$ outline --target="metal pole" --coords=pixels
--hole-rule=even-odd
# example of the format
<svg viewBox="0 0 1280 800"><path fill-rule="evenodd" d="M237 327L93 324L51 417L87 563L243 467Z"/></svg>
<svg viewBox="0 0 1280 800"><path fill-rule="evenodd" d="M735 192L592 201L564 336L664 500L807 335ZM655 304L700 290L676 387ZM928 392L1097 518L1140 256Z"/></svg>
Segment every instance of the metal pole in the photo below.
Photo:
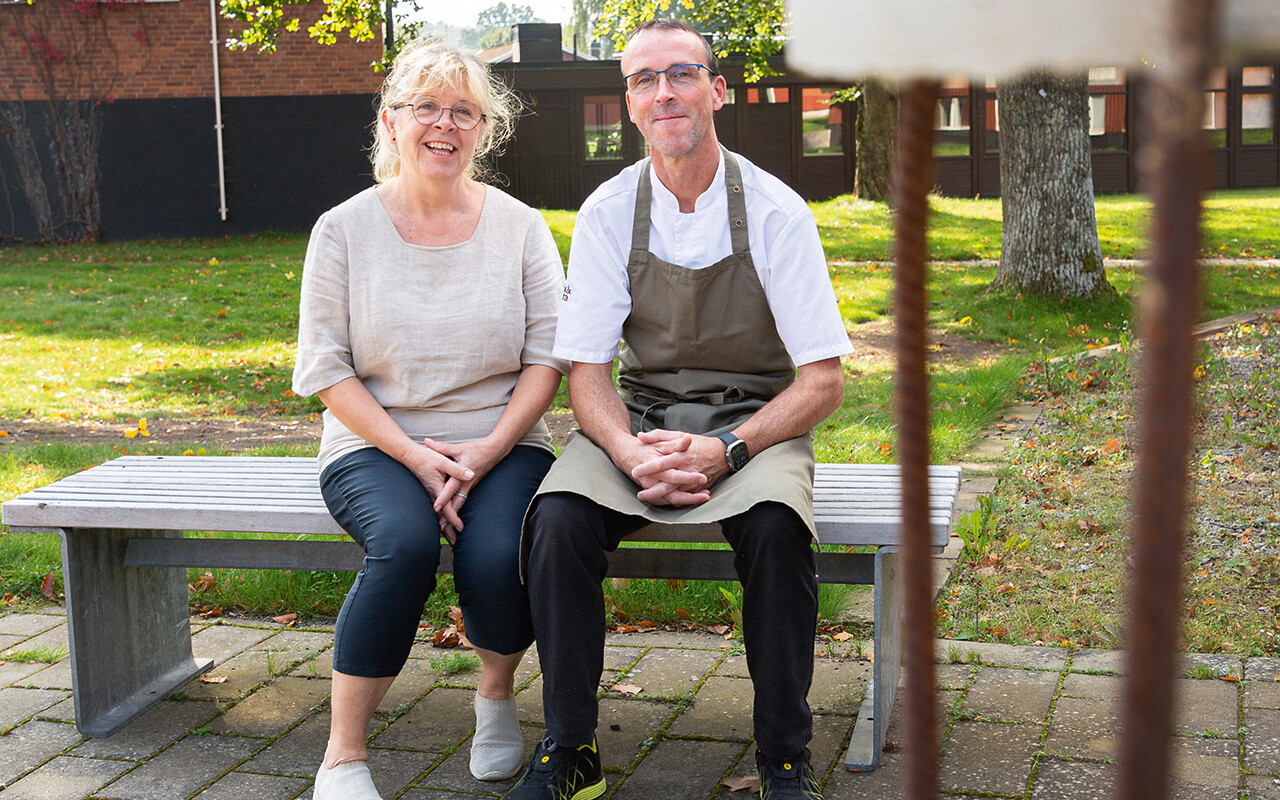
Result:
<svg viewBox="0 0 1280 800"><path fill-rule="evenodd" d="M927 194L932 186L934 115L940 85L935 82L916 82L903 87L893 171L892 199L895 212L895 296L897 368L896 395L899 458L902 485L903 655L905 690L903 713L905 755L904 796L910 800L931 800L936 797L938 741L934 693L934 605L929 523L929 427L925 292L927 249Z"/></svg>
<svg viewBox="0 0 1280 800"><path fill-rule="evenodd" d="M1162 800L1168 796L1174 701L1175 658L1181 602L1182 560L1194 390L1194 342L1192 331L1199 308L1198 268L1201 197L1206 185L1206 144L1203 129L1204 87L1217 50L1218 0L1174 0L1167 63L1158 64L1147 97L1148 127L1155 135L1142 166L1153 204L1148 284L1142 295L1139 449L1133 542L1133 570L1130 595L1118 796L1126 800Z"/></svg>
<svg viewBox="0 0 1280 800"><path fill-rule="evenodd" d="M222 101L221 95L219 53L220 45L218 30L217 0L210 0L212 63L213 91L215 107L215 126L218 172L219 194L219 213L221 221L226 221L228 211L226 197L225 156L224 155Z"/></svg>

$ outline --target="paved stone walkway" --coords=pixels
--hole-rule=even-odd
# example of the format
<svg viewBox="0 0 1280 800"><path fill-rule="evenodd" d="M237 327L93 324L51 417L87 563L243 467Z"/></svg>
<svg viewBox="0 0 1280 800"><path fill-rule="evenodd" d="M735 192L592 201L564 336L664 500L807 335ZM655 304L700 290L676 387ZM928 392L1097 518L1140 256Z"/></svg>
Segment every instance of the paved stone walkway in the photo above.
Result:
<svg viewBox="0 0 1280 800"><path fill-rule="evenodd" d="M141 800L282 800L307 797L327 734L331 628L298 628L226 619L216 622L192 621L195 652L217 660L210 682L195 681L111 738L86 740L74 728L68 662L35 663L12 659L0 664L0 776L3 800L76 800L90 798ZM1110 797L1115 769L1120 653L945 642L938 642L939 713L943 734L939 784L944 795L1073 800ZM658 632L609 636L604 686L642 686L640 694L606 693L599 736L611 798L679 800L750 797L720 785L725 777L753 775L750 686L742 654L711 634ZM1178 686L1175 797L1191 800L1280 800L1280 659L1187 656ZM475 672L445 675L439 669L444 651L419 644L372 725L371 764L383 796L408 800L473 800L502 793L510 784L476 782L467 772ZM815 712L814 763L824 776L827 800L899 797L899 760L893 727L881 769L865 775L843 771L843 754L868 677L869 663L853 641L818 645L816 680L809 699ZM66 621L55 609L45 613L9 613L0 617L0 652L66 652ZM519 713L529 747L541 736L540 679L532 655L520 674Z"/></svg>

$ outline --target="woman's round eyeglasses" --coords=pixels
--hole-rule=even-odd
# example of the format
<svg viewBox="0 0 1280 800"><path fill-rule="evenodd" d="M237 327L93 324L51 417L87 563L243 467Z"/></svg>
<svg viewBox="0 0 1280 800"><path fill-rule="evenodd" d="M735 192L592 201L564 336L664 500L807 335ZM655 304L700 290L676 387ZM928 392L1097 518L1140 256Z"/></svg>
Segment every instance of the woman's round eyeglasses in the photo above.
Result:
<svg viewBox="0 0 1280 800"><path fill-rule="evenodd" d="M705 70L712 75L718 74L714 70L702 64L693 63L689 64L676 64L662 71L646 70L638 71L624 77L628 91L634 94L645 94L656 89L659 83L659 76L665 75L669 84L674 87L685 88L695 85L699 80L700 70Z"/></svg>
<svg viewBox="0 0 1280 800"><path fill-rule="evenodd" d="M407 107L411 109L415 120L425 126L430 126L439 121L445 111L449 111L454 125L461 130L468 131L473 129L488 118L476 107L464 102L459 103L452 107L444 107L436 101L427 99L416 103L406 103L392 106L392 111Z"/></svg>

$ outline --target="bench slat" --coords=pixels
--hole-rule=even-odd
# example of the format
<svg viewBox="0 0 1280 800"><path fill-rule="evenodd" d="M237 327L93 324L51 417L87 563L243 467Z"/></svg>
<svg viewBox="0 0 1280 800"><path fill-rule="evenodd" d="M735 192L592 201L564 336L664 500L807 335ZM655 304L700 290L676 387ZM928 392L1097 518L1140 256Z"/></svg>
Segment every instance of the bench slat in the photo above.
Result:
<svg viewBox="0 0 1280 800"><path fill-rule="evenodd" d="M4 504L2 522L15 528L95 528L343 535L328 513L319 490L316 459L304 457L194 456L124 456L25 494ZM898 534L900 469L895 465L817 464L815 475L815 521L824 544L875 546L896 543ZM961 471L955 466L930 467L930 519L935 547L945 546L953 519ZM692 536L688 528L669 529L650 525L635 537L641 541L721 541L716 527Z"/></svg>

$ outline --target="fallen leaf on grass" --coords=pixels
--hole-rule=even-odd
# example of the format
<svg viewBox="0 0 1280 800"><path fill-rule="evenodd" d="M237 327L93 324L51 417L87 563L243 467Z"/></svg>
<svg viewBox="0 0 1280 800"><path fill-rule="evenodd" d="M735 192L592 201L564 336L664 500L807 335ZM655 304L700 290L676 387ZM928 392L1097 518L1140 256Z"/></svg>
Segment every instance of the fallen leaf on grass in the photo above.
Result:
<svg viewBox="0 0 1280 800"><path fill-rule="evenodd" d="M727 787L731 792L748 791L754 794L758 792L760 788L759 776L733 776L722 780L721 785Z"/></svg>
<svg viewBox="0 0 1280 800"><path fill-rule="evenodd" d="M273 617L273 621L281 625L289 626L295 624L297 620L297 614L293 612L278 616Z"/></svg>
<svg viewBox="0 0 1280 800"><path fill-rule="evenodd" d="M644 691L643 687L632 684L616 684L612 690L625 695L633 695L638 694Z"/></svg>
<svg viewBox="0 0 1280 800"><path fill-rule="evenodd" d="M729 634L731 632L731 628L726 625L712 625L707 628L708 632L718 635L724 636Z"/></svg>
<svg viewBox="0 0 1280 800"><path fill-rule="evenodd" d="M200 682L210 684L220 684L225 682L228 680L227 676L219 676L201 675L198 679Z"/></svg>
<svg viewBox="0 0 1280 800"><path fill-rule="evenodd" d="M832 637L835 641L842 642L846 641L852 638L852 634L848 633L846 630L837 634Z"/></svg>
<svg viewBox="0 0 1280 800"><path fill-rule="evenodd" d="M58 598L55 592L55 576L53 571L44 575L41 586L41 594L52 602L56 603L61 606L65 606L65 603Z"/></svg>
<svg viewBox="0 0 1280 800"><path fill-rule="evenodd" d="M207 572L191 583L188 587L193 591L206 592L212 590L216 585L217 581L211 573Z"/></svg>

